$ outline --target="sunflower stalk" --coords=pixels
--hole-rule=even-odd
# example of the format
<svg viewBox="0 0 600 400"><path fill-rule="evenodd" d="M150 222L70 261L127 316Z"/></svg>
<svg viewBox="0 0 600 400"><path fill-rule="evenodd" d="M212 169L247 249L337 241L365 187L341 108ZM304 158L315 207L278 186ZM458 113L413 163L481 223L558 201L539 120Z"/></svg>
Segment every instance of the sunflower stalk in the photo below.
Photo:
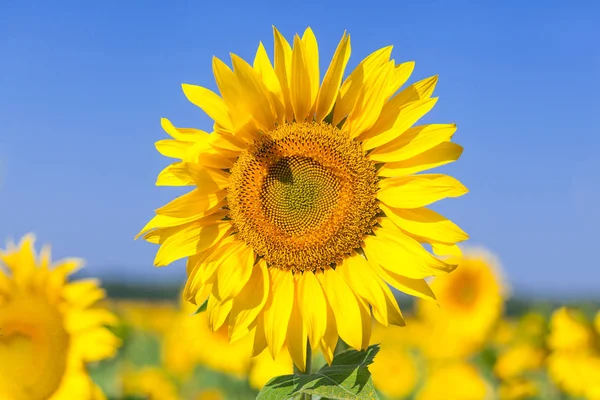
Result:
<svg viewBox="0 0 600 400"><path fill-rule="evenodd" d="M309 340L307 340L306 353L306 359L305 372L301 371L294 363L294 375L310 375L312 368L312 351ZM304 393L297 397L301 400L311 400L313 395Z"/></svg>

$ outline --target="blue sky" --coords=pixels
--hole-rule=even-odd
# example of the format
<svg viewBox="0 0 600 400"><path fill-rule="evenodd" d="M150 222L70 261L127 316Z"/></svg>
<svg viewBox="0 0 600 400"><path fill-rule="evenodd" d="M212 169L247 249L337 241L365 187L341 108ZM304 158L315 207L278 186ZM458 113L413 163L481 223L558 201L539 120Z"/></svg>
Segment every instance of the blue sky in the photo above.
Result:
<svg viewBox="0 0 600 400"><path fill-rule="evenodd" d="M441 99L424 122L456 122L459 128L454 140L466 148L460 161L439 171L454 174L470 188L468 196L444 201L435 207L460 224L471 235L470 246L484 246L498 255L514 288L526 294L596 294L600 283L600 263L596 256L600 218L600 131L595 123L600 109L600 54L598 50L600 2L532 1L492 1L488 2L427 0L380 2L250 2L236 0L227 2L170 2L134 1L70 2L2 1L0 13L0 240L35 231L39 241L52 243L56 257L75 255L87 259L87 274L135 279L179 279L184 275L182 262L158 270L152 267L156 246L132 239L158 207L182 192L176 189L154 187L155 175L169 162L154 150L153 142L166 137L160 127L159 118L168 117L177 125L211 129L210 119L186 100L179 85L184 82L215 88L211 72L211 56L227 59L229 51L251 60L260 40L272 55L272 23L288 38L310 25L318 36L323 72L345 28L352 36L351 68L373 50L393 43L395 61L417 61L412 81L439 74L441 79L435 92Z"/></svg>

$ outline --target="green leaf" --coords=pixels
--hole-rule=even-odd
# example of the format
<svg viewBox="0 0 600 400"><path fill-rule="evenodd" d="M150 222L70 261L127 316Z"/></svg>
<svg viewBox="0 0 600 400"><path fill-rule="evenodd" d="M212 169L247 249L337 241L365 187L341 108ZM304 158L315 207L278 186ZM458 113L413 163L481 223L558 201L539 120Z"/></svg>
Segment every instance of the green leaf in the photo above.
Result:
<svg viewBox="0 0 600 400"><path fill-rule="evenodd" d="M335 356L332 362L332 366L337 365L348 365L363 366L367 366L373 362L375 356L380 350L380 346L377 344L375 344L362 351L358 351L350 349L342 352ZM326 366L321 369L328 367Z"/></svg>
<svg viewBox="0 0 600 400"><path fill-rule="evenodd" d="M207 307L208 299L204 301L193 314L194 315L198 314L207 310Z"/></svg>
<svg viewBox="0 0 600 400"><path fill-rule="evenodd" d="M379 345L374 345L363 351L349 350L337 355L330 366L326 365L315 373L307 375L286 375L277 377L270 380L257 397L258 400L269 400L288 399L298 394L309 394L331 399L338 399L342 400L349 399L374 399L378 398L371 379L371 375L367 366L372 363L375 356L379 350Z"/></svg>

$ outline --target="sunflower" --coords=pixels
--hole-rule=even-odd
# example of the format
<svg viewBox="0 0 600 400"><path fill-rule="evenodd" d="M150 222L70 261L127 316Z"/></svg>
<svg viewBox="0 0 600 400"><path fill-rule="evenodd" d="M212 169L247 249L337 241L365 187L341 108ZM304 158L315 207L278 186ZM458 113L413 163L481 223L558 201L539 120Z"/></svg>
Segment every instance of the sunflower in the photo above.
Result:
<svg viewBox="0 0 600 400"><path fill-rule="evenodd" d="M498 388L498 398L501 400L516 400L531 399L538 395L540 391L539 386L534 380L523 378L518 378L518 379L502 382Z"/></svg>
<svg viewBox="0 0 600 400"><path fill-rule="evenodd" d="M112 302L111 307L120 318L123 323L135 329L144 331L160 335L164 335L171 325L173 321L178 315L176 306L170 302L164 301L119 300Z"/></svg>
<svg viewBox="0 0 600 400"><path fill-rule="evenodd" d="M377 361L369 367L375 387L387 397L396 399L407 398L414 390L419 382L420 376L418 360L412 351L414 348L414 333L412 321L408 321L407 326L403 328L396 327L385 329L380 325L376 325L373 330L372 341L381 345L381 349L377 355Z"/></svg>
<svg viewBox="0 0 600 400"><path fill-rule="evenodd" d="M246 375L250 367L250 362L252 346L252 340L248 337L233 343L229 343L227 328L224 326L212 333L208 328L206 314L192 315L195 311L192 305L185 302L175 319L171 323L168 331L164 334L162 342L162 361L167 370L183 380L190 378L192 373L197 365L203 365L214 370L242 377Z"/></svg>
<svg viewBox="0 0 600 400"><path fill-rule="evenodd" d="M130 370L125 372L122 377L123 388L123 395L129 396L141 397L148 400L176 400L180 399L177 387L164 370L154 367L146 367L139 370Z"/></svg>
<svg viewBox="0 0 600 400"><path fill-rule="evenodd" d="M33 249L34 235L26 235L18 246L10 243L7 249L0 251L0 360L0 398L10 400L37 400L100 399L105 398L86 372L86 363L100 360L114 356L119 340L104 325L116 324L116 317L105 309L93 306L106 295L94 279L68 282L68 276L81 266L81 260L69 259L51 264L49 247L44 247L38 257Z"/></svg>
<svg viewBox="0 0 600 400"><path fill-rule="evenodd" d="M444 198L462 196L468 190L453 177L437 173L415 174L457 160L463 149L450 141L457 128L455 124L412 125L433 108L438 98L431 97L437 82L437 75L420 81L400 90L413 71L414 62L397 63L390 59L391 45L369 55L343 80L350 53L350 36L344 33L321 82L318 45L311 28L294 37L293 46L274 28L274 66L261 42L252 65L232 53L232 69L215 56L211 65L220 95L204 87L183 84L185 97L214 120L213 132L177 127L164 118L161 127L174 139L157 141L156 148L164 155L178 160L159 173L156 184L160 186L193 186L190 192L155 210L157 215L138 234L159 247L154 264L161 267L186 256L188 276L184 298L199 305L206 301L211 330L227 325L232 342L253 331L255 355L268 347L273 357L286 345L299 370L305 370L307 339L312 348L321 348L329 363L339 337L355 349L364 349L369 343L371 322L370 307L376 320L383 324L404 325L402 314L388 284L406 293L432 300L435 296L423 278L452 271L457 266L435 257L422 246L429 243L437 255L457 254L457 243L468 237L456 224L425 207Z"/></svg>
<svg viewBox="0 0 600 400"><path fill-rule="evenodd" d="M248 376L250 386L259 390L265 386L268 381L277 376L292 374L293 372L293 362L288 352L282 351L275 359L271 358L268 352L264 352L257 356L252 361L252 366Z"/></svg>
<svg viewBox="0 0 600 400"><path fill-rule="evenodd" d="M584 314L579 310L562 307L554 312L550 321L550 333L548 337L548 344L552 352L548 358L548 371L551 378L559 387L572 396L593 399L600 399L600 340L593 327Z"/></svg>
<svg viewBox="0 0 600 400"><path fill-rule="evenodd" d="M545 353L543 349L530 343L517 343L507 349L499 353L498 357L494 366L494 372L501 380L510 380L515 379L528 372L537 370L541 368L545 360Z"/></svg>
<svg viewBox="0 0 600 400"><path fill-rule="evenodd" d="M490 400L494 398L491 387L480 374L477 369L468 363L459 361L439 366L430 371L424 385L418 392L415 397L416 400L438 400L442 399L449 400Z"/></svg>
<svg viewBox="0 0 600 400"><path fill-rule="evenodd" d="M461 357L471 354L484 345L494 332L495 327L503 311L506 290L500 275L499 264L489 252L479 249L465 252L465 256L454 261L460 266L450 275L436 277L430 285L436 293L439 305L419 300L417 304L417 312L423 323L423 350L433 357L446 358Z"/></svg>

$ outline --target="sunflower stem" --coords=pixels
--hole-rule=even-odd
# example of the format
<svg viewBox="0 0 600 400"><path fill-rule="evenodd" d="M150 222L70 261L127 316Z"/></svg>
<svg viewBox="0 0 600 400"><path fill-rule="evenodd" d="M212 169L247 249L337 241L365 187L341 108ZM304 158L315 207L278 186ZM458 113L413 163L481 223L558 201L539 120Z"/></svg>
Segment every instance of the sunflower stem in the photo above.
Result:
<svg viewBox="0 0 600 400"><path fill-rule="evenodd" d="M311 373L312 365L312 350L310 344L310 343L307 339L306 353L306 357L305 372L301 371L294 363L294 374L299 375L308 375ZM308 394L302 394L301 396L300 394L300 399L305 400L310 400L312 399L312 395Z"/></svg>

